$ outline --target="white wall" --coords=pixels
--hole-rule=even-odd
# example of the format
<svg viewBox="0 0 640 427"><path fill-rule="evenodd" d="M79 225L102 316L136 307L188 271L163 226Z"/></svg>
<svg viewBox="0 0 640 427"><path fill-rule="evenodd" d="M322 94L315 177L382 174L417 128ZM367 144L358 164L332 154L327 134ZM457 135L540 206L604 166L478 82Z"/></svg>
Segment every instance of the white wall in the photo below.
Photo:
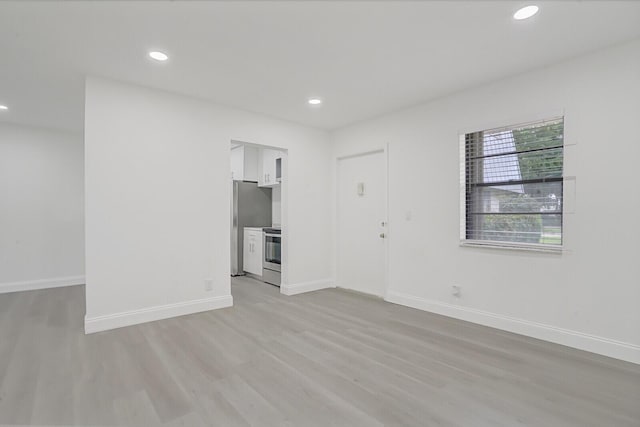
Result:
<svg viewBox="0 0 640 427"><path fill-rule="evenodd" d="M281 226L281 213L282 209L281 198L281 185L277 185L273 187L272 194L272 226Z"/></svg>
<svg viewBox="0 0 640 427"><path fill-rule="evenodd" d="M389 283L388 300L517 332L640 363L640 228L638 224L640 201L636 172L640 149L640 41L628 44L447 97L436 101L337 131L334 135L334 157L389 145ZM570 190L568 203L575 203L575 210L564 215L566 252L560 255L464 247L459 247L459 163L458 136L460 132L525 121L553 114L561 110L565 111L565 175L576 177L575 191ZM458 300L451 295L452 283L462 286L462 297ZM406 220L406 212L411 212L412 220Z"/></svg>
<svg viewBox="0 0 640 427"><path fill-rule="evenodd" d="M283 192L283 200L288 202L288 210L282 214L285 228L283 236L283 292L312 282L331 286L331 237L326 231L331 225L330 148L327 133L190 98L141 87L89 77L86 86L85 137L86 153L86 230L87 310L85 327L88 332L170 316L230 305L230 236L229 229L230 172L229 145L232 139L288 149L288 182ZM203 282L208 279L213 280L213 291L205 291Z"/></svg>
<svg viewBox="0 0 640 427"><path fill-rule="evenodd" d="M83 144L82 135L52 130L5 124L0 124L0 292L7 292L84 283L83 178Z"/></svg>

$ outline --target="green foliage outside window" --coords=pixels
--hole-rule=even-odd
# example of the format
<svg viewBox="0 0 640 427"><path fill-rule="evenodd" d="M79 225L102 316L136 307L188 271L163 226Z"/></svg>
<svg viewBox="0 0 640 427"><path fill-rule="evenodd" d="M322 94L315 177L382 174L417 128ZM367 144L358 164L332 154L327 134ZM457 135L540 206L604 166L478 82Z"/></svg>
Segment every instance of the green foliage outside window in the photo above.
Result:
<svg viewBox="0 0 640 427"><path fill-rule="evenodd" d="M522 184L523 193L505 191L495 196L499 199L500 213L514 212L514 215L484 215L482 221L482 239L534 243L561 244L561 238L556 236L554 232L559 229L560 216L547 217L543 225L543 214L516 214L520 212L540 212L554 203L555 199L546 194L539 194L540 188L534 185ZM563 127L561 122L546 125L512 130L516 148L521 179L526 180L544 178L562 177L563 165ZM553 231L550 235L543 235L543 229ZM532 151L539 149L549 149L544 151ZM555 149L551 147L561 147Z"/></svg>
<svg viewBox="0 0 640 427"><path fill-rule="evenodd" d="M527 153L518 154L519 165L521 176L523 180L542 178L561 177L563 168L563 153L562 148L547 151L543 154L531 155ZM532 128L516 129L512 131L517 152L538 149L556 147L562 147L563 143L563 126L555 123Z"/></svg>

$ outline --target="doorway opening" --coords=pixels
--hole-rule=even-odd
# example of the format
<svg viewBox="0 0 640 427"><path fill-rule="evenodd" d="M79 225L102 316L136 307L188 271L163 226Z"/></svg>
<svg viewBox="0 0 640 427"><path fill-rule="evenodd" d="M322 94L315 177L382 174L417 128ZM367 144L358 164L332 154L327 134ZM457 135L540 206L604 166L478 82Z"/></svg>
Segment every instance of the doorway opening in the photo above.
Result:
<svg viewBox="0 0 640 427"><path fill-rule="evenodd" d="M232 284L258 284L270 287L266 292L271 292L275 287L279 288L287 274L286 250L287 246L286 223L287 190L288 151L283 148L258 144L243 141L231 140L230 147L230 223L231 242L230 273L232 277Z"/></svg>

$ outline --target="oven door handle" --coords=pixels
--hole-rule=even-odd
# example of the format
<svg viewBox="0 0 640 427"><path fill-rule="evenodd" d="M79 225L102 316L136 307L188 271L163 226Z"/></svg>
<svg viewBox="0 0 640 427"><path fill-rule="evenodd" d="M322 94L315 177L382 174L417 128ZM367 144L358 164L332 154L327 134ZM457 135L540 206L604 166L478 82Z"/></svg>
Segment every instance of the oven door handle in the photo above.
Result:
<svg viewBox="0 0 640 427"><path fill-rule="evenodd" d="M267 237L275 237L280 238L281 236L281 234L274 234L264 233L264 236Z"/></svg>

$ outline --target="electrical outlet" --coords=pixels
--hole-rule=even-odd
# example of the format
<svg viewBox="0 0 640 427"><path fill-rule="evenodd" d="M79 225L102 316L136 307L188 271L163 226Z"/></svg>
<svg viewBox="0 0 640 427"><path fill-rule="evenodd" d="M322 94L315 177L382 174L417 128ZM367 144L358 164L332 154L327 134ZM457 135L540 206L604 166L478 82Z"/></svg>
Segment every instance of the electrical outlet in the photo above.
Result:
<svg viewBox="0 0 640 427"><path fill-rule="evenodd" d="M211 279L205 279L204 283L204 287L205 291L212 291L213 289L213 280Z"/></svg>
<svg viewBox="0 0 640 427"><path fill-rule="evenodd" d="M452 285L452 295L456 297L460 297L461 295L461 287L458 285L454 285L456 284Z"/></svg>

